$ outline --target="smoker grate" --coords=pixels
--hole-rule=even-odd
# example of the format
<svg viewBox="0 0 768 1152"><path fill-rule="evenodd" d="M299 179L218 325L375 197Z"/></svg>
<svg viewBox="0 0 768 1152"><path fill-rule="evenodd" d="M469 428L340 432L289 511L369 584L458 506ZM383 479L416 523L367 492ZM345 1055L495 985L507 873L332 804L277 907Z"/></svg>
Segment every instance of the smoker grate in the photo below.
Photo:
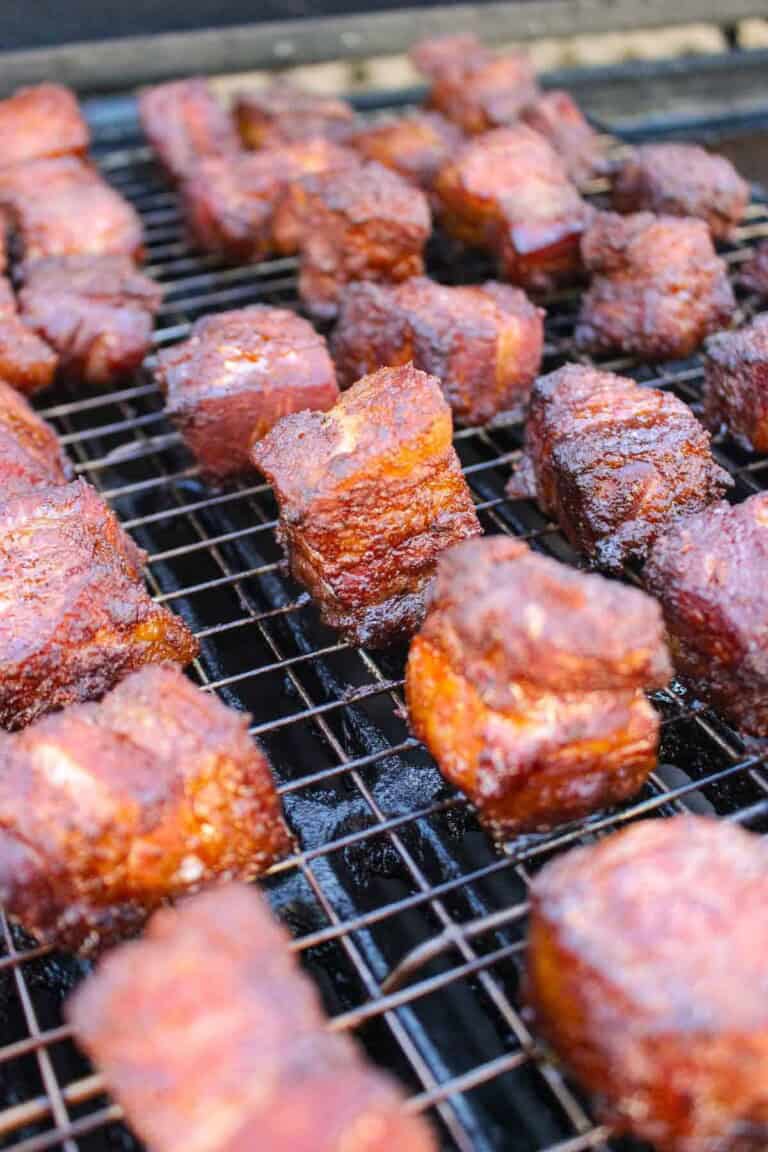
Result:
<svg viewBox="0 0 768 1152"><path fill-rule="evenodd" d="M307 596L282 576L274 533L276 509L269 487L254 481L220 491L209 490L171 425L148 373L118 391L83 395L61 390L40 408L61 436L79 471L99 488L149 556L148 579L153 593L183 615L202 641L193 673L203 687L253 714L253 731L269 753L300 851L274 868L263 884L326 1000L333 1029L355 1029L374 1058L397 1073L410 1089L409 1109L430 1111L445 1147L465 1151L574 1152L594 1148L628 1148L596 1124L584 1099L535 1045L521 1006L520 981L527 885L532 872L554 852L640 816L702 810L768 830L768 779L763 756L676 686L654 697L664 719L660 765L636 803L550 835L493 848L463 798L449 789L420 745L409 736L401 695L405 648L376 654L347 647L321 625ZM63 997L83 973L83 964L35 945L1 919L4 953L0 955L0 1141L15 1152L37 1152L62 1145L68 1152L137 1147L98 1076L77 1052L60 1013ZM257 301L296 305L295 261L285 259L228 269L188 248L175 201L140 140L135 120L100 115L96 151L107 177L140 209L146 228L149 270L167 289L155 341L158 348L184 337L192 320L206 312ZM459 428L455 442L485 530L529 538L534 547L574 564L578 559L531 503L506 501L503 487L521 447L521 427ZM674 391L695 407L701 375L698 359L659 369L617 359L605 365ZM548 302L546 370L568 359L577 297L565 292ZM715 453L736 478L735 500L765 487L768 463L719 442ZM491 271L480 259L455 260L436 244L429 258L433 275L448 282L479 280ZM725 257L736 266L756 238L768 235L768 211L756 202Z"/></svg>

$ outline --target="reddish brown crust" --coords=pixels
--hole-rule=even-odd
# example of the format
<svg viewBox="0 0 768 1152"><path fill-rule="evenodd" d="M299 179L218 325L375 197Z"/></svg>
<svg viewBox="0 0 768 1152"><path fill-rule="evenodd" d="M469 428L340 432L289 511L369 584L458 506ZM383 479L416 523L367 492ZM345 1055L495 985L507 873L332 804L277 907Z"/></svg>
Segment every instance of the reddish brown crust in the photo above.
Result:
<svg viewBox="0 0 768 1152"><path fill-rule="evenodd" d="M768 588L764 576L768 562L768 494L760 493L734 507L722 501L697 515L681 521L657 540L644 569L644 581L662 605L678 672L690 683L696 693L724 712L736 725L755 735L768 736Z"/></svg>
<svg viewBox="0 0 768 1152"><path fill-rule="evenodd" d="M124 532L97 492L82 480L68 485L47 488L7 498L0 506L0 597L11 606L0 621L0 727L21 728L50 711L102 695L129 672L145 664L171 660L186 664L197 654L198 644L181 619L150 599L140 577L144 556Z"/></svg>
<svg viewBox="0 0 768 1152"><path fill-rule="evenodd" d="M234 119L243 144L253 150L285 143L294 143L311 138L326 138L340 143L345 142L354 127L355 115L353 108L347 101L306 90L284 80L277 80L261 91L250 91L237 94L233 109Z"/></svg>
<svg viewBox="0 0 768 1152"><path fill-rule="evenodd" d="M693 354L706 336L728 323L736 307L725 263L716 255L707 226L703 221L642 213L624 217L611 213L599 213L581 241L585 267L592 273L592 284L583 299L575 335L577 347L596 355L620 352L649 360L685 358Z"/></svg>
<svg viewBox="0 0 768 1152"><path fill-rule="evenodd" d="M131 1125L154 1152L172 1152L182 1146L196 1152L226 1152L257 1147L263 1152L433 1152L437 1148L425 1121L401 1112L402 1095L386 1074L369 1066L354 1041L344 1033L330 1033L315 989L290 953L288 937L254 889L233 885L156 913L144 938L111 953L68 1003L66 1012L88 1054L104 1072Z"/></svg>
<svg viewBox="0 0 768 1152"><path fill-rule="evenodd" d="M101 703L74 705L12 736L3 736L0 748L0 890L6 910L40 941L89 952L113 942L125 931L134 931L159 904L215 881L253 878L286 852L291 844L266 758L248 736L249 715L226 708L212 693L202 693L172 665L146 667L124 679Z"/></svg>
<svg viewBox="0 0 768 1152"><path fill-rule="evenodd" d="M694 217L704 220L715 239L728 239L742 218L750 198L749 186L725 157L712 154L695 145L674 143L661 143L639 147L619 170L613 186L612 201L616 210L623 213L645 211L683 217Z"/></svg>
<svg viewBox="0 0 768 1152"><path fill-rule="evenodd" d="M9 167L28 163L35 160L65 155L86 156L89 144L89 130L82 116L76 96L70 89L58 84L46 83L32 87L20 88L10 97L0 102L0 167Z"/></svg>
<svg viewBox="0 0 768 1152"><path fill-rule="evenodd" d="M604 169L606 145L592 128L571 96L563 90L551 90L541 94L521 111L521 120L548 140L563 161L569 176L577 185L585 183Z"/></svg>
<svg viewBox="0 0 768 1152"><path fill-rule="evenodd" d="M492 59L492 53L472 34L457 34L424 39L416 43L409 52L409 58L416 69L432 80L444 72L454 72L465 73L483 65Z"/></svg>
<svg viewBox="0 0 768 1152"><path fill-rule="evenodd" d="M351 284L342 297L339 320L333 336L332 349L343 385L348 385L382 365L397 366L412 361L414 366L437 377L456 418L470 424L483 424L502 411L519 411L525 406L531 385L540 366L543 346L543 312L531 304L522 291L503 284L487 283L481 286L449 287L419 276L399 285Z"/></svg>
<svg viewBox="0 0 768 1152"><path fill-rule="evenodd" d="M31 394L47 387L52 383L57 369L58 357L52 348L31 329L19 315L16 298L10 284L4 277L0 277L0 378L21 392Z"/></svg>
<svg viewBox="0 0 768 1152"><path fill-rule="evenodd" d="M763 241L755 246L748 259L740 266L740 270L737 275L737 280L740 285L749 291L757 294L762 298L768 297L768 241Z"/></svg>
<svg viewBox="0 0 768 1152"><path fill-rule="evenodd" d="M229 117L212 93L205 78L194 77L141 90L138 101L141 124L151 146L168 176L174 181L181 181L192 174L198 162L206 158L231 156L239 152L239 140Z"/></svg>
<svg viewBox="0 0 768 1152"><path fill-rule="evenodd" d="M60 369L67 376L101 386L116 381L138 368L151 346L154 316L162 301L162 287L139 272L128 257L104 255L58 257L34 262L24 267L24 283L19 297L22 317L58 354Z"/></svg>
<svg viewBox="0 0 768 1152"><path fill-rule="evenodd" d="M328 410L338 398L334 367L324 340L307 321L289 310L256 306L208 316L196 321L189 339L158 354L157 380L166 397L166 409L180 429L189 448L209 475L220 479L252 468L249 449L253 440L261 437L280 419L290 413L308 409Z"/></svg>
<svg viewBox="0 0 768 1152"><path fill-rule="evenodd" d="M327 414L304 412L284 419L253 448L253 461L274 487L280 510L279 532L293 576L313 594L324 622L338 629L350 643L380 646L414 631L423 619L425 599L439 553L462 538L481 532L472 501L451 442L451 417L437 380L409 366L380 371L356 383Z"/></svg>
<svg viewBox="0 0 768 1152"><path fill-rule="evenodd" d="M431 189L440 168L454 155L464 138L459 128L437 113L418 111L405 116L376 122L350 136L347 142L366 157L396 171L406 179L427 191Z"/></svg>
<svg viewBox="0 0 768 1152"><path fill-rule="evenodd" d="M539 90L533 66L529 58L524 55L509 52L502 55L470 56L462 66L437 67L428 98L429 106L457 124L468 134L479 134L516 122L522 108L537 96Z"/></svg>
<svg viewBox="0 0 768 1152"><path fill-rule="evenodd" d="M576 850L546 866L533 883L528 950L528 989L540 1030L582 1084L601 1101L606 1120L619 1132L630 1132L663 1152L761 1152L768 1140L768 1025L764 1000L754 992L766 984L765 908L768 897L768 853L760 839L731 824L689 817L641 822L591 847Z"/></svg>
<svg viewBox="0 0 768 1152"><path fill-rule="evenodd" d="M724 426L733 438L749 451L764 453L768 450L768 317L757 316L751 325L739 331L718 333L707 341L705 354L704 410L706 423L716 432Z"/></svg>
<svg viewBox="0 0 768 1152"><path fill-rule="evenodd" d="M63 484L72 478L72 469L61 448L54 430L38 416L20 393L0 380L0 492L4 499L32 488Z"/></svg>

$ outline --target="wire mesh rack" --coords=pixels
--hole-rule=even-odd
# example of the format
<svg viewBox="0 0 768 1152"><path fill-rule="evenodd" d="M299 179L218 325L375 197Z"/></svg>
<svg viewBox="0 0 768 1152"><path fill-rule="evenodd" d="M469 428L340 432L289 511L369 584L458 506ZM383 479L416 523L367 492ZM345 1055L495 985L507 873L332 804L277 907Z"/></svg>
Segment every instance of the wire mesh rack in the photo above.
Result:
<svg viewBox="0 0 768 1152"><path fill-rule="evenodd" d="M100 490L149 557L146 577L154 595L183 615L202 642L192 673L202 687L253 715L252 732L268 752L299 848L262 882L274 907L293 932L293 945L320 987L334 1030L354 1029L374 1059L398 1074L410 1092L407 1108L430 1113L444 1147L466 1151L575 1152L595 1148L628 1148L597 1123L578 1091L535 1044L520 992L527 888L531 875L551 854L641 817L698 810L768 830L768 776L764 755L676 686L653 697L664 718L660 763L636 802L551 834L493 846L462 796L447 787L428 755L408 732L402 692L405 648L375 653L347 647L321 625L310 601L280 570L273 495L257 477L220 491L209 488L163 411L150 358L140 376L111 392L61 392L44 398L39 410L56 428L78 471ZM99 1076L79 1054L60 1013L63 999L85 970L82 962L42 949L1 918L0 970L0 1141L15 1152L137 1147ZM258 302L297 306L295 262L289 258L227 269L189 248L173 192L169 191L130 117L100 117L95 155L109 179L140 210L146 230L149 270L167 292L155 336L156 348L180 340L202 313ZM522 428L512 425L456 429L455 443L485 531L523 536L536 548L573 564L580 560L532 503L507 501L503 487L520 453ZM604 364L698 404L701 367L696 359L655 369L622 359ZM547 301L546 371L573 357L571 341L578 296L566 292ZM716 442L715 454L736 478L735 501L765 487L768 461L750 457L728 442ZM447 283L480 280L492 271L480 258L448 259L438 241L430 255L430 272ZM756 238L768 235L768 211L756 201L725 257L736 268Z"/></svg>

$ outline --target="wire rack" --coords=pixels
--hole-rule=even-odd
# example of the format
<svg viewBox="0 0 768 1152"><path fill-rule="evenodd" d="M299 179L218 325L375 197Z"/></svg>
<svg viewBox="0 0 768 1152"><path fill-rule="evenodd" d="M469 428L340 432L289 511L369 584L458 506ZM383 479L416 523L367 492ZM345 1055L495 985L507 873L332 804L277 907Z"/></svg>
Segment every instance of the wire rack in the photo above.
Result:
<svg viewBox="0 0 768 1152"><path fill-rule="evenodd" d="M279 571L274 498L258 477L220 491L209 488L162 410L149 359L144 372L118 391L47 395L39 410L55 426L79 473L97 486L149 557L146 576L153 594L184 616L202 643L193 673L203 688L253 715L252 733L267 749L299 849L270 872L263 885L323 995L333 1030L354 1029L374 1059L397 1074L409 1090L408 1109L429 1112L445 1149L553 1152L629 1148L596 1123L585 1099L537 1046L523 1007L520 986L527 888L531 875L551 854L640 817L690 810L715 814L768 830L768 774L761 749L747 746L730 728L675 686L653 698L664 719L659 766L635 803L549 835L493 846L462 796L448 788L423 748L409 735L402 694L405 648L375 654L347 647L320 624L310 600ZM0 916L0 1142L15 1151L131 1149L137 1146L98 1075L77 1052L60 1007L85 965L37 946ZM167 291L154 340L157 348L179 340L201 314L258 301L297 307L295 262L287 259L228 269L189 248L173 195L156 169L131 117L100 118L95 151L107 177L140 210L146 230L149 271ZM579 559L531 503L506 501L503 487L520 453L521 426L457 428L455 443L485 531L525 537L535 548L574 564ZM698 359L652 369L617 359L605 364L698 404L701 369ZM578 298L566 292L548 301L545 371L572 357L571 339ZM715 455L736 477L735 501L765 487L768 463L718 441ZM478 259L449 260L438 243L430 254L430 272L448 283L483 279L492 271ZM768 234L768 212L755 202L736 240L723 254L735 269L755 239Z"/></svg>

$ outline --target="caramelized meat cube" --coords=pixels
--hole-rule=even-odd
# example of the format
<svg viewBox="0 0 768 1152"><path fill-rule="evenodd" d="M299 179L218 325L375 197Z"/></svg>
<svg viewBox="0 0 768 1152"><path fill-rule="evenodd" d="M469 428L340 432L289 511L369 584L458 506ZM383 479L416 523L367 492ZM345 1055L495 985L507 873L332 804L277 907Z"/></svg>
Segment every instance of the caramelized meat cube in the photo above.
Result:
<svg viewBox="0 0 768 1152"><path fill-rule="evenodd" d="M768 241L764 241L756 245L746 261L742 264L737 278L740 285L749 291L755 293L762 298L768 297Z"/></svg>
<svg viewBox="0 0 768 1152"><path fill-rule="evenodd" d="M591 127L576 103L566 91L552 90L540 95L522 110L521 119L531 128L546 138L561 158L571 179L578 185L586 182L603 168L605 161L605 146L600 137Z"/></svg>
<svg viewBox="0 0 768 1152"><path fill-rule="evenodd" d="M446 287L424 277L417 277L393 286L364 283L349 285L342 298L339 321L333 336L332 348L343 387L383 365L396 366L412 362L414 366L437 377L456 418L470 424L483 424L502 411L519 411L524 406L541 361L543 341L543 311L533 306L521 290L492 282L480 286Z"/></svg>
<svg viewBox="0 0 768 1152"><path fill-rule="evenodd" d="M46 83L32 87L20 88L10 97L0 101L0 168L25 164L31 161L65 155L86 156L89 144L89 130L82 116L76 97L70 89L58 84Z"/></svg>
<svg viewBox="0 0 768 1152"><path fill-rule="evenodd" d="M542 290L578 277L581 269L580 240L592 213L569 180L561 160L543 137L521 123L468 142L442 169L434 185L441 223L449 233L465 243L498 252L503 274L515 283Z"/></svg>
<svg viewBox="0 0 768 1152"><path fill-rule="evenodd" d="M141 258L143 247L141 222L134 208L103 180L95 169L72 157L38 161L0 172L0 208L5 211L22 242L24 258L28 261L62 255L110 254L127 256L137 260Z"/></svg>
<svg viewBox="0 0 768 1152"><path fill-rule="evenodd" d="M61 369L67 376L104 386L137 369L151 346L154 316L162 300L162 290L156 282L139 272L128 257L105 255L75 255L36 261L24 268L24 285L20 293L21 315L25 322L57 351Z"/></svg>
<svg viewBox="0 0 768 1152"><path fill-rule="evenodd" d="M533 66L529 58L522 54L505 53L498 55L468 57L464 67L454 66L438 67L428 97L429 105L457 124L468 134L478 134L516 122L523 107L536 97L539 91Z"/></svg>
<svg viewBox="0 0 768 1152"><path fill-rule="evenodd" d="M640 689L663 687L671 673L659 606L643 593L595 575L586 575L530 551L521 541L499 536L463 543L440 556L432 601L424 625L411 644L406 675L406 694L412 730L429 748L446 778L468 795L493 833L503 835L548 828L635 795L655 765L660 721Z"/></svg>
<svg viewBox="0 0 768 1152"><path fill-rule="evenodd" d="M762 839L730 823L680 815L672 819L644 821L547 864L532 885L528 956L528 989L540 1030L586 1090L598 1096L606 1120L618 1134L629 1132L664 1152L756 1152L768 1142L768 1023L765 1000L759 993L768 980L765 909L768 898L768 850Z"/></svg>
<svg viewBox="0 0 768 1152"><path fill-rule="evenodd" d="M456 126L437 113L416 112L407 116L376 122L352 136L348 142L366 157L396 171L407 180L429 192L441 167L453 156L463 140L463 135Z"/></svg>
<svg viewBox="0 0 768 1152"><path fill-rule="evenodd" d="M710 437L686 405L671 393L638 385L635 381L587 367L569 365L537 380L532 391L524 458L506 491L511 498L534 496L545 513L556 521L570 542L600 566L616 570L628 559L644 557L657 536L676 519L699 511L719 498L733 481L711 456Z"/></svg>
<svg viewBox="0 0 768 1152"><path fill-rule="evenodd" d="M750 198L749 186L725 157L712 154L695 145L674 143L644 145L623 163L615 181L612 194L613 206L620 212L637 212L645 210L670 216L693 217L705 220L714 238L727 240L742 218Z"/></svg>
<svg viewBox="0 0 768 1152"><path fill-rule="evenodd" d="M456 72L463 73L482 66L492 59L492 53L472 34L456 34L425 39L414 45L409 54L411 61L418 71L433 80L445 72Z"/></svg>
<svg viewBox="0 0 768 1152"><path fill-rule="evenodd" d="M290 842L267 761L248 735L249 715L225 707L213 694L200 691L176 668L168 665L143 668L128 677L100 702L75 705L0 740L0 887L5 909L40 941L89 953L138 928L157 905L217 880L255 877L289 849Z"/></svg>
<svg viewBox="0 0 768 1152"><path fill-rule="evenodd" d="M16 495L0 502L0 596L7 607L0 623L0 727L19 729L51 711L101 696L129 672L145 664L172 660L186 665L197 653L197 643L181 619L151 600L142 582L143 553L135 546L97 492L83 481Z"/></svg>
<svg viewBox="0 0 768 1152"><path fill-rule="evenodd" d="M141 941L129 942L105 958L68 1003L66 1013L87 1053L104 1073L130 1124L151 1152L177 1152L181 1148L220 1152L256 1148L265 1152L437 1152L427 1123L402 1111L402 1094L385 1073L370 1066L350 1035L329 1032L317 991L289 951L289 937L255 889L234 885L193 897L176 908L158 911Z"/></svg>
<svg viewBox="0 0 768 1152"><path fill-rule="evenodd" d="M184 80L164 84L142 90L139 95L139 114L143 130L152 148L170 179L176 182L182 181L192 174L198 161L207 158L235 155L240 148L236 132L225 109L219 104L203 77L193 77Z"/></svg>
<svg viewBox="0 0 768 1152"><path fill-rule="evenodd" d="M250 150L286 143L294 143L311 138L326 138L339 142L344 142L354 125L355 115L353 108L347 101L306 90L284 80L272 82L265 90L240 93L234 102L234 117L242 141Z"/></svg>
<svg viewBox="0 0 768 1152"><path fill-rule="evenodd" d="M593 278L590 288L584 296L575 335L578 348L596 355L621 352L648 360L683 359L693 354L705 337L727 323L736 307L725 264L716 254L704 221L640 213L624 217L611 213L600 213L582 239L582 257Z"/></svg>
<svg viewBox="0 0 768 1152"><path fill-rule="evenodd" d="M423 250L430 233L431 223L429 206L421 190L410 185L396 173L372 161L353 171L337 173L315 182L309 192L300 265L299 293L307 308L319 317L330 319L336 315L338 303L345 284L354 281L399 282L423 273Z"/></svg>
<svg viewBox="0 0 768 1152"><path fill-rule="evenodd" d="M355 384L327 414L304 412L285 418L253 447L253 462L274 487L280 511L279 537L286 550L291 573L316 598L323 622L339 630L350 643L382 646L394 638L412 632L421 622L438 554L448 546L480 531L471 496L452 445L452 417L437 380L409 366L378 371Z"/></svg>
<svg viewBox="0 0 768 1152"><path fill-rule="evenodd" d="M324 340L306 320L289 310L257 306L206 316L195 322L189 339L158 354L157 380L166 398L166 408L206 473L219 479L250 469L250 442L261 437L282 417L305 409L329 409L339 397L334 368Z"/></svg>
<svg viewBox="0 0 768 1152"><path fill-rule="evenodd" d="M692 685L696 695L712 703L741 728L758 736L768 736L768 587L764 576L768 562L768 493L757 494L735 507L723 501L675 525L655 542L644 571L645 583L662 604L677 671Z"/></svg>
<svg viewBox="0 0 768 1152"><path fill-rule="evenodd" d="M0 498L6 499L10 496L34 488L66 483L71 477L71 468L62 451L54 430L37 415L26 400L12 387L0 380Z"/></svg>
<svg viewBox="0 0 768 1152"><path fill-rule="evenodd" d="M704 411L707 424L715 431L725 426L733 438L749 451L768 453L768 316L758 316L749 326L739 331L718 333L707 340L705 355Z"/></svg>
<svg viewBox="0 0 768 1152"><path fill-rule="evenodd" d="M48 387L53 381L57 369L58 357L51 347L38 336L19 315L16 298L10 284L4 277L0 277L0 379L22 392L29 394Z"/></svg>

